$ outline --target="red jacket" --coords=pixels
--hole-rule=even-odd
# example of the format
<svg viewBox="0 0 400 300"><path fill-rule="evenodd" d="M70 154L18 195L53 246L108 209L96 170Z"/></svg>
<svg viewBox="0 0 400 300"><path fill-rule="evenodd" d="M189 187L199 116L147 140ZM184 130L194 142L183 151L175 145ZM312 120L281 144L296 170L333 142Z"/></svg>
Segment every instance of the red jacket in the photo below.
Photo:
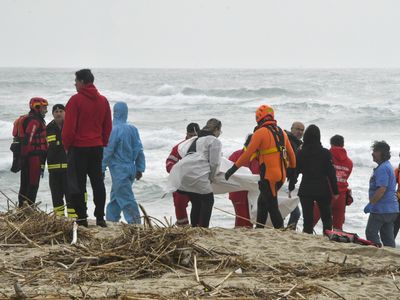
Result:
<svg viewBox="0 0 400 300"><path fill-rule="evenodd" d="M229 199L233 201L240 201L247 200L248 191L239 191L237 192L233 192L229 193ZM260 174L260 169L259 164L257 159L254 159L250 161L250 163L244 166L249 168L253 174ZM242 150L238 150L232 153L228 159L233 162L236 162L241 155L244 151L243 148Z"/></svg>
<svg viewBox="0 0 400 300"><path fill-rule="evenodd" d="M172 148L171 152L166 161L166 169L169 174L171 170L174 165L182 158L179 154L178 150L178 146L183 142L186 141L184 140L179 143Z"/></svg>
<svg viewBox="0 0 400 300"><path fill-rule="evenodd" d="M349 177L352 171L353 165L352 161L348 158L346 150L342 147L332 146L330 150L332 157L332 159L333 165L336 171L337 182L339 193L342 193L347 191L348 185L347 180Z"/></svg>
<svg viewBox="0 0 400 300"><path fill-rule="evenodd" d="M24 123L24 140L22 144L21 151L21 156L36 155L40 155L45 157L47 152L46 129L46 125L44 119L36 113L30 112L27 118Z"/></svg>
<svg viewBox="0 0 400 300"><path fill-rule="evenodd" d="M87 84L84 88L80 89L79 92L71 97L66 106L65 118L62 133L62 139L65 149L68 150L71 146L80 147L84 147L107 146L112 127L111 112L109 102L105 97L101 95L93 84Z"/></svg>

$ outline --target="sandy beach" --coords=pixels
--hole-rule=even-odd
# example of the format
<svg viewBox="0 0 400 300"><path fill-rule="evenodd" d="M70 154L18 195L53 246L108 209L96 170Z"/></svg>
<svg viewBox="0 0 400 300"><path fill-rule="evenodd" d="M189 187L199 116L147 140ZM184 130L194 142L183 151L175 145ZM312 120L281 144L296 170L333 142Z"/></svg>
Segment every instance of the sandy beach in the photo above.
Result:
<svg viewBox="0 0 400 300"><path fill-rule="evenodd" d="M0 299L9 299L19 293L29 298L36 299L183 299L210 298L243 299L399 299L400 255L399 250L333 242L322 236L312 236L297 232L268 229L260 230L212 228L207 230L156 226L157 222L152 222L154 228L129 226L115 223L105 229L96 227L92 222L88 229L78 228L78 245L69 245L70 222L47 215L41 216L47 230L54 227L55 234L48 233L48 239L33 233L32 225L25 229L31 218L0 216L1 240L0 250ZM138 251L148 251L138 258ZM68 234L60 239L63 230ZM118 251L130 244L123 252ZM8 239L4 239L6 232Z"/></svg>

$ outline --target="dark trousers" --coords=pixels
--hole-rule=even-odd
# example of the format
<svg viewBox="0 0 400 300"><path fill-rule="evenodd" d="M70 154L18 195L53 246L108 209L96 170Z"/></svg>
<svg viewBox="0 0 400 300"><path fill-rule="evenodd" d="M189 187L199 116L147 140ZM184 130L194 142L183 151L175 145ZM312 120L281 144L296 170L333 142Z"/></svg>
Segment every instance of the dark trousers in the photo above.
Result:
<svg viewBox="0 0 400 300"><path fill-rule="evenodd" d="M326 197L304 197L300 196L300 201L302 206L303 218L304 222L303 227L303 232L313 234L314 220L314 200L317 204L320 212L321 218L323 225L323 231L332 229L332 225L331 202L331 194Z"/></svg>
<svg viewBox="0 0 400 300"><path fill-rule="evenodd" d="M23 159L21 167L20 182L19 197L18 195L19 204L18 206L22 208L23 202L27 202L31 204L35 203L38 189L39 185L41 170L41 160L42 162L41 156L30 156Z"/></svg>
<svg viewBox="0 0 400 300"><path fill-rule="evenodd" d="M97 147L71 147L68 152L68 166L67 170L68 178L68 187L71 194L71 203L77 215L78 219L87 219L87 208L85 198L87 175L89 177L93 192L95 208L94 214L97 219L103 219L104 215L106 194L102 172L103 146L99 146Z"/></svg>
<svg viewBox="0 0 400 300"><path fill-rule="evenodd" d="M256 228L264 228L264 225L260 225L266 223L267 217L269 213L271 220L274 228L283 228L283 219L281 214L279 210L277 196L274 196L271 189L269 181L265 180L261 180L259 183L260 194L258 198L257 215L257 223ZM277 186L276 190L277 192L280 186Z"/></svg>
<svg viewBox="0 0 400 300"><path fill-rule="evenodd" d="M54 211L58 216L64 216L65 203L70 210L70 206L71 207L69 194L67 193L68 189L67 180L67 173L65 169L64 170L56 171L49 172L49 184L51 192ZM68 215L70 216L70 211L68 211ZM66 201L64 204L64 196Z"/></svg>
<svg viewBox="0 0 400 300"><path fill-rule="evenodd" d="M191 202L192 206L190 215L191 223L192 227L201 227L208 228L212 212L214 202L214 198L213 193L205 194L187 193Z"/></svg>
<svg viewBox="0 0 400 300"><path fill-rule="evenodd" d="M400 228L400 214L399 214L396 219L394 223L394 238L396 238ZM400 202L399 204L399 211L400 209Z"/></svg>

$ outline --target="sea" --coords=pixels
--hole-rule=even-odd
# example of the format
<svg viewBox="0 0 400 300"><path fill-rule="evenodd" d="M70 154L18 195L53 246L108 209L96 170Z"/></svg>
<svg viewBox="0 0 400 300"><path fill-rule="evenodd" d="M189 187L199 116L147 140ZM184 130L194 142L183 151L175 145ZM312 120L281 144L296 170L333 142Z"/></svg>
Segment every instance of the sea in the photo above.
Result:
<svg viewBox="0 0 400 300"><path fill-rule="evenodd" d="M184 139L186 126L189 122L196 122L203 126L209 118L218 118L223 122L221 137L223 156L228 157L232 152L241 148L248 133L252 132L255 125L255 109L262 104L273 106L279 127L289 130L293 121L301 121L306 125L315 124L320 127L323 146L329 147L329 138L337 133L345 137L345 147L355 166L349 180L355 202L347 208L344 230L356 233L363 237L368 217L362 210L368 201L368 191L369 179L375 165L371 156L371 144L376 140L385 140L391 147L391 162L393 166L399 165L400 137L400 69L92 69L95 77L95 84L101 93L107 97L112 107L118 100L127 102L129 109L128 120L139 129L146 158L146 170L142 179L134 184L133 188L137 201L143 205L149 215L164 223L175 222L173 201L171 195L162 198L168 174L165 169L165 161L173 146ZM47 122L51 121L51 106L57 103L66 104L75 91L74 82L74 69L46 69L0 68L0 192L0 210L6 210L9 203L5 196L16 202L19 185L19 174L10 173L12 154L9 149L13 122L18 116L27 113L29 99L36 96L43 97L49 100L49 112L46 117ZM215 206L227 212L214 209L209 226L234 228L234 217L228 213L235 212L227 195L216 195ZM42 209L50 212L52 208L47 171L41 181L37 199ZM91 188L88 184L89 200L89 216L93 218L93 205ZM110 174L106 173L107 202L111 188ZM317 234L322 232L320 224L316 228ZM302 229L302 218L297 226Z"/></svg>

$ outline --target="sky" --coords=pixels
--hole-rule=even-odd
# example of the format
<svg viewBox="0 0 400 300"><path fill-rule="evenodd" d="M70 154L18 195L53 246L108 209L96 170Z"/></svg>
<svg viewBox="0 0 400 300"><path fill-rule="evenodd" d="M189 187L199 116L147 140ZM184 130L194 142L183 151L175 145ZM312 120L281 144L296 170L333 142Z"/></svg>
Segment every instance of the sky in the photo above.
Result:
<svg viewBox="0 0 400 300"><path fill-rule="evenodd" d="M0 67L49 67L144 68L379 68L400 68L400 1L372 0L187 0L0 0Z"/></svg>

